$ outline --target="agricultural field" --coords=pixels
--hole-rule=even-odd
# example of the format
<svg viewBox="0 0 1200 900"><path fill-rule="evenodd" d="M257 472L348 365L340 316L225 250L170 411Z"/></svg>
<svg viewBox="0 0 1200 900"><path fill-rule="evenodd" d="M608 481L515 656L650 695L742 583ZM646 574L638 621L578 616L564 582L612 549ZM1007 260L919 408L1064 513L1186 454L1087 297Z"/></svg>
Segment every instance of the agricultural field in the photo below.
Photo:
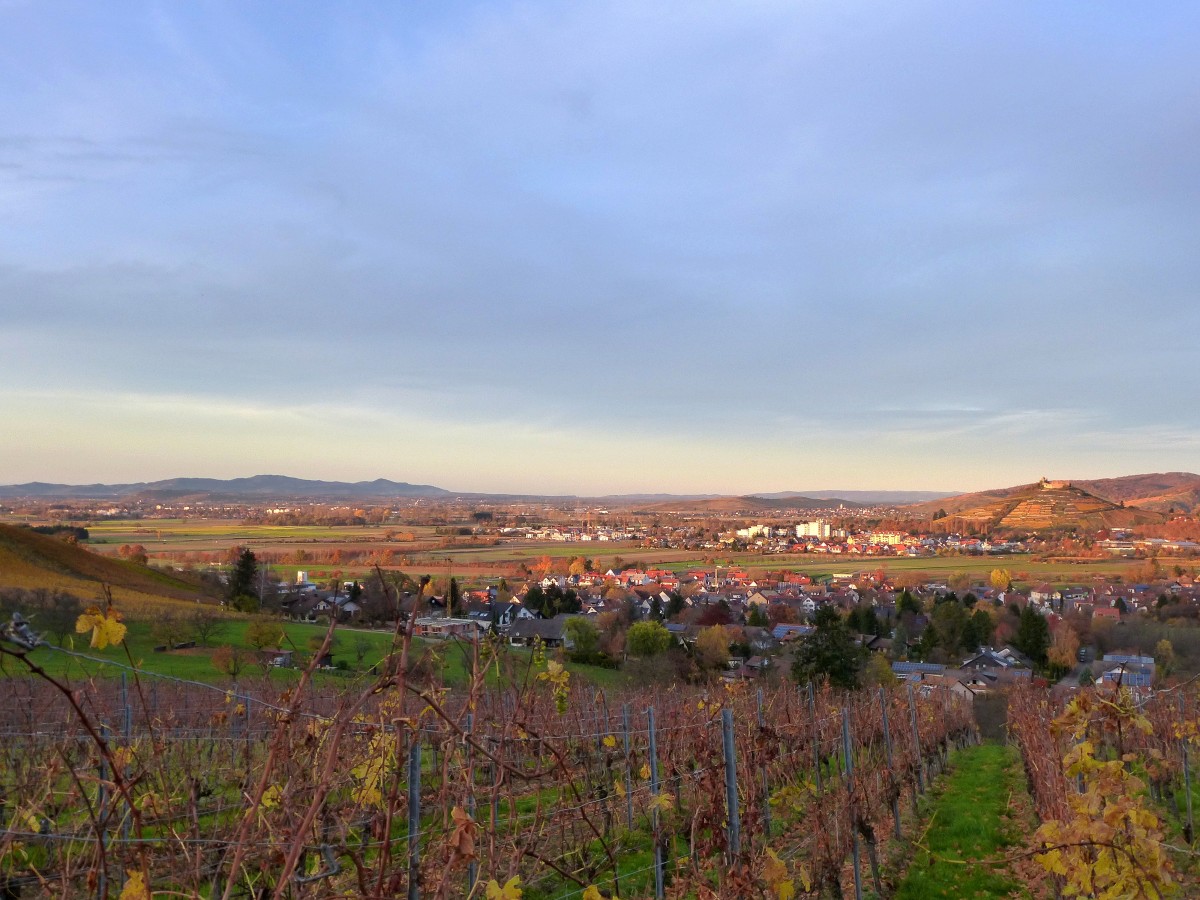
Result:
<svg viewBox="0 0 1200 900"><path fill-rule="evenodd" d="M992 556L881 557L710 551L704 553L643 547L639 542L590 542L532 541L513 537L481 536L474 538L454 535L455 528L423 525L353 526L321 525L255 525L227 519L174 519L104 520L89 524L89 550L114 558L122 546L142 545L153 566L166 570L181 566L202 569L225 564L231 547L250 547L280 580L292 581L300 571L317 580L365 577L375 566L441 578L454 575L464 584L482 583L501 577L511 579L547 563L564 572L569 558L580 556L591 560L594 568L602 571L614 566L667 568L679 572L699 568L741 568L756 577L772 571L788 570L818 576L844 572L924 573L941 580L962 572L985 580L992 569L1002 567L1011 571L1019 588L1045 581L1059 586L1125 574L1132 563L1126 559L1036 559L1028 555ZM1189 568L1193 561L1161 558L1160 563L1168 567L1177 562ZM3 560L0 556L0 582L5 580Z"/></svg>
<svg viewBox="0 0 1200 900"><path fill-rule="evenodd" d="M441 539L434 528L423 526L258 525L222 519L140 519L136 520L104 520L88 525L90 545L99 552L114 554L120 545L141 544L152 558L178 558L183 554L217 554L239 546L248 546L256 551L283 556L300 551L341 549L359 551L385 548L403 551L407 547L426 545Z"/></svg>
<svg viewBox="0 0 1200 900"><path fill-rule="evenodd" d="M587 556L600 571L619 561L624 566L663 567L680 572L696 568L739 567L755 575L784 569L818 576L856 571L923 572L937 579L964 572L984 579L996 566L1010 569L1020 587L1044 581L1061 586L1124 573L1132 563L1122 559L1035 559L1027 555L906 558L712 552L703 556L694 552L645 548L634 542L600 542L572 543L488 538L483 546L460 537L448 546L436 546L449 538L431 526L288 526L246 525L228 520L166 519L125 521L107 520L89 526L91 550L113 556L121 545L142 544L155 565L193 561L201 557L214 560L232 547L245 546L269 562L278 578L290 580L301 570L325 579L337 571L344 577L364 577L383 554L391 554L383 567L443 576L451 573L468 582L512 575L519 566L533 567L546 558L562 566L573 556ZM345 562L331 555L339 551ZM1164 566L1176 562L1163 558Z"/></svg>

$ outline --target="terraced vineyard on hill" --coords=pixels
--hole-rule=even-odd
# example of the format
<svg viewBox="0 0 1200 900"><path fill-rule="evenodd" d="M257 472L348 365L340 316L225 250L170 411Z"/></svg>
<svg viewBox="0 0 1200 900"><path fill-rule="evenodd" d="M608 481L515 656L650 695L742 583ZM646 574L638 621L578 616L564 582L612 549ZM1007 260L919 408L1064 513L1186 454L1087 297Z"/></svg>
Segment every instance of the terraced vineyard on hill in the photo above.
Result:
<svg viewBox="0 0 1200 900"><path fill-rule="evenodd" d="M1126 508L1103 499L1065 482L1040 482L1006 496L996 498L957 513L958 518L981 525L1014 530L1037 531L1066 527L1121 527L1162 520L1161 514L1132 508Z"/></svg>

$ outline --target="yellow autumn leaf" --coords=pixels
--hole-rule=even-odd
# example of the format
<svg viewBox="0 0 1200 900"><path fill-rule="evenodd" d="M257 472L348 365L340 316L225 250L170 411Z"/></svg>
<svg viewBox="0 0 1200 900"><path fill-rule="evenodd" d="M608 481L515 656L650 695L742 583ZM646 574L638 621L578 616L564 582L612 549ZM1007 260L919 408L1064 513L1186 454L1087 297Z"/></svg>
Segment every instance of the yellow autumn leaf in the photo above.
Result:
<svg viewBox="0 0 1200 900"><path fill-rule="evenodd" d="M767 848L764 863L763 875L764 879L776 894L779 900L793 900L795 893L795 885L793 880L788 877L787 866L772 849Z"/></svg>
<svg viewBox="0 0 1200 900"><path fill-rule="evenodd" d="M621 778L616 778L613 783L614 791L615 795L623 799L625 798L625 788Z"/></svg>
<svg viewBox="0 0 1200 900"><path fill-rule="evenodd" d="M663 793L650 795L649 810L656 811L667 812L674 808L674 800L671 795Z"/></svg>
<svg viewBox="0 0 1200 900"><path fill-rule="evenodd" d="M581 900L605 900L604 896L595 885L589 885L583 892ZM619 900L619 898L614 894L610 900Z"/></svg>
<svg viewBox="0 0 1200 900"><path fill-rule="evenodd" d="M128 871L125 884L119 896L119 900L150 900L151 895L144 879L143 873L139 871Z"/></svg>
<svg viewBox="0 0 1200 900"><path fill-rule="evenodd" d="M522 893L519 876L514 876L502 887L494 880L489 880L486 886L486 900L521 900Z"/></svg>
<svg viewBox="0 0 1200 900"><path fill-rule="evenodd" d="M604 737L602 744L606 747L611 749L616 747L617 743L615 736L611 735L608 735Z"/></svg>
<svg viewBox="0 0 1200 900"><path fill-rule="evenodd" d="M124 640L127 629L121 622L122 615L110 606L103 614L98 607L89 607L78 617L75 632L81 634L91 631L91 646L99 650L111 645L119 644Z"/></svg>
<svg viewBox="0 0 1200 900"><path fill-rule="evenodd" d="M639 772L640 776L643 780L650 778L651 772L650 768L648 764L643 764Z"/></svg>
<svg viewBox="0 0 1200 900"><path fill-rule="evenodd" d="M260 802L260 806L265 809L271 809L279 805L282 794L282 788L278 785L271 785L264 792Z"/></svg>
<svg viewBox="0 0 1200 900"><path fill-rule="evenodd" d="M772 886L787 878L788 874L786 866L774 851L770 848L766 848L766 856L763 867L763 876L765 881Z"/></svg>
<svg viewBox="0 0 1200 900"><path fill-rule="evenodd" d="M803 890L807 893L812 891L813 887L812 877L805 865L801 864L797 868L797 875L800 879Z"/></svg>

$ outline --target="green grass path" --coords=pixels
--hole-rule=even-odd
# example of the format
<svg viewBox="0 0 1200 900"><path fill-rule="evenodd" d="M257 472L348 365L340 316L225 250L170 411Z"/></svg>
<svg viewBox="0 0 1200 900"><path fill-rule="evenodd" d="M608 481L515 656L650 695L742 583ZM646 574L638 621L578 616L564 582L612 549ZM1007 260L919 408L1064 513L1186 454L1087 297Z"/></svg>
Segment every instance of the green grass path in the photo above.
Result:
<svg viewBox="0 0 1200 900"><path fill-rule="evenodd" d="M918 838L918 850L896 895L897 900L923 900L927 898L1005 898L1030 896L1013 872L973 862L1002 856L1020 846L1026 824L1013 807L1012 798L1024 796L1027 790L1015 750L998 744L987 744L959 751L951 758L952 768L932 795L924 836Z"/></svg>

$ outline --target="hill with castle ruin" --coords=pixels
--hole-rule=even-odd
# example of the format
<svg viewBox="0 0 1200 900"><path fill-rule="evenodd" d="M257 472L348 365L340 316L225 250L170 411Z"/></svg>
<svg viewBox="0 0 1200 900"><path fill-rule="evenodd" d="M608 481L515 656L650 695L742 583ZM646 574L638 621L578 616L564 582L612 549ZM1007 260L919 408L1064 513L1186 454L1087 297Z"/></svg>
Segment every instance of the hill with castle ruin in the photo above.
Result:
<svg viewBox="0 0 1200 900"><path fill-rule="evenodd" d="M1164 514L1154 509L1144 508L1124 499L1110 500L1091 492L1084 487L1088 483L1043 479L1036 483L998 490L967 494L919 505L912 510L931 517L942 512L971 526L1018 531L1041 531L1065 528L1117 528L1158 523L1165 520Z"/></svg>

